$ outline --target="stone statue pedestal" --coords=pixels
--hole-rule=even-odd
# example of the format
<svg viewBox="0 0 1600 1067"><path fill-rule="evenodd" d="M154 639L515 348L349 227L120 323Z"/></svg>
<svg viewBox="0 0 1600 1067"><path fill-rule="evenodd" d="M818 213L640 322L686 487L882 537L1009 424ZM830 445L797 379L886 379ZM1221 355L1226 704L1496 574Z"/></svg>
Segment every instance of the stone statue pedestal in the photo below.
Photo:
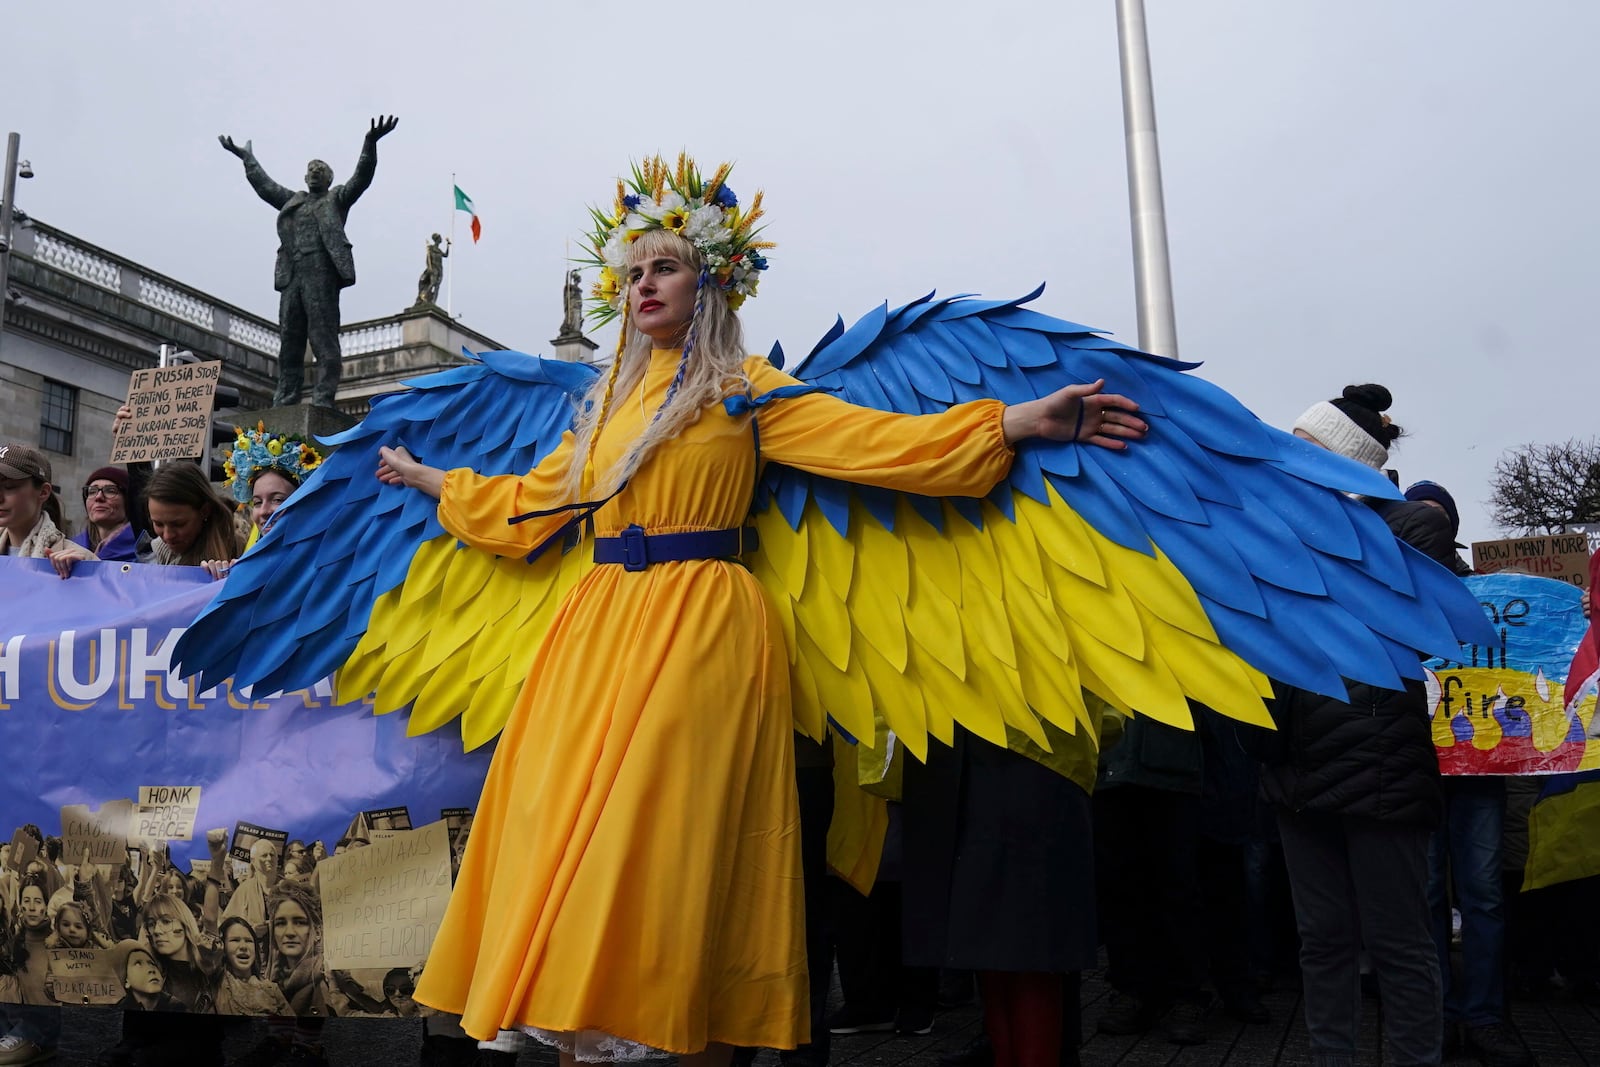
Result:
<svg viewBox="0 0 1600 1067"><path fill-rule="evenodd" d="M241 412L227 420L252 429L257 421L263 422L267 429L277 433L297 435L309 443L317 444L316 437L341 432L355 425L359 420L336 410L303 403L294 405L266 408ZM319 443L319 451L325 451Z"/></svg>

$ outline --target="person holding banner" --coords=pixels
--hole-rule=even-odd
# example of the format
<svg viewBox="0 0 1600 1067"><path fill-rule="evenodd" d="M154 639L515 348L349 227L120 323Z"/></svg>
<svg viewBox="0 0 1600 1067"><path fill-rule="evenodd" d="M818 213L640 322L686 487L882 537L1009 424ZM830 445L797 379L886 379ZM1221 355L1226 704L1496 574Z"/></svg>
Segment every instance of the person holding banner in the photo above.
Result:
<svg viewBox="0 0 1600 1067"><path fill-rule="evenodd" d="M82 490L87 522L83 529L70 537L73 542L94 553L97 558L104 560L135 562L137 537L128 514L131 482L128 471L121 466L105 466L91 473Z"/></svg>
<svg viewBox="0 0 1600 1067"><path fill-rule="evenodd" d="M138 561L147 563L198 566L205 560L231 560L239 554L239 544L231 510L215 492L198 465L175 461L161 467L151 477L143 492L152 530L157 536Z"/></svg>
<svg viewBox="0 0 1600 1067"><path fill-rule="evenodd" d="M53 486L51 465L42 452L24 445L12 443L0 445L0 555L49 559L61 577L67 578L76 560L97 558L91 551L70 541L62 530L65 520Z"/></svg>
<svg viewBox="0 0 1600 1067"><path fill-rule="evenodd" d="M224 464L224 471L228 478L228 491L251 523L251 531L244 549L249 550L265 529L272 515L299 487L304 480L323 461L319 451L296 435L273 432L259 422L254 429L240 429L231 452Z"/></svg>
<svg viewBox="0 0 1600 1067"><path fill-rule="evenodd" d="M249 532L242 547L247 552L257 542L277 511L299 487L304 478L322 462L321 454L296 436L273 433L259 423L255 430L240 430L233 450L223 467L229 479L229 490L249 523ZM200 564L215 579L226 578L234 561L232 557L203 559Z"/></svg>

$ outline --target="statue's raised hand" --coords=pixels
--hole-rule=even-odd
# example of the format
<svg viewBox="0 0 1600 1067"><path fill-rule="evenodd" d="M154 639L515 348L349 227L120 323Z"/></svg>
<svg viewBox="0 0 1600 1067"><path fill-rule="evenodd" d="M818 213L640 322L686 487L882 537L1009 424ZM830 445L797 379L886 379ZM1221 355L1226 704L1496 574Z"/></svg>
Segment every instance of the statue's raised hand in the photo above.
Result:
<svg viewBox="0 0 1600 1067"><path fill-rule="evenodd" d="M230 136L223 135L219 137L219 141L226 150L243 160L247 160L253 157L252 141L246 140L242 147L236 144Z"/></svg>
<svg viewBox="0 0 1600 1067"><path fill-rule="evenodd" d="M398 124L398 116L381 116L371 120L371 125L366 136L369 141L376 141L394 130Z"/></svg>

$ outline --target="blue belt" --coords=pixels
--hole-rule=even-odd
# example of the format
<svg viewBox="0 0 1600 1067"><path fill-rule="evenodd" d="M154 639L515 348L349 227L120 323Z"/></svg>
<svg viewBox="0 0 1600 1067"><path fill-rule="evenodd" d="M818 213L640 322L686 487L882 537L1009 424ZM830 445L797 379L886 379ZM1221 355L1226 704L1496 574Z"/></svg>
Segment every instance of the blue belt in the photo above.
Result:
<svg viewBox="0 0 1600 1067"><path fill-rule="evenodd" d="M598 564L622 564L627 571L642 571L651 564L667 562L730 558L755 550L758 545L757 531L752 527L676 533L648 534L639 525L631 525L615 537L596 537L594 543L594 561Z"/></svg>

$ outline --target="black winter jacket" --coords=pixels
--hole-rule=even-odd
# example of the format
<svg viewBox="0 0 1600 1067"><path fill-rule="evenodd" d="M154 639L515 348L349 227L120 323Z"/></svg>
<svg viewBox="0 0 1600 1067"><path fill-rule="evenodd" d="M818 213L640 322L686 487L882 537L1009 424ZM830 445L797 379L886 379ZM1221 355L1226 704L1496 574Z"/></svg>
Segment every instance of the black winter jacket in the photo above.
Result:
<svg viewBox="0 0 1600 1067"><path fill-rule="evenodd" d="M1439 772L1422 683L1411 681L1405 690L1390 690L1350 682L1348 703L1295 687L1274 685L1276 700L1274 718L1283 734L1285 759L1262 767L1261 793L1268 802L1291 811L1357 816L1432 828L1439 823L1443 807Z"/></svg>
<svg viewBox="0 0 1600 1067"><path fill-rule="evenodd" d="M1348 702L1274 682L1274 718L1281 734L1279 750L1261 771L1262 796L1268 802L1293 811L1356 816L1427 827L1437 826L1443 811L1440 778L1423 683L1411 680L1403 690L1389 690L1347 681ZM1423 502L1371 502L1398 537L1458 574L1460 569L1446 514Z"/></svg>

